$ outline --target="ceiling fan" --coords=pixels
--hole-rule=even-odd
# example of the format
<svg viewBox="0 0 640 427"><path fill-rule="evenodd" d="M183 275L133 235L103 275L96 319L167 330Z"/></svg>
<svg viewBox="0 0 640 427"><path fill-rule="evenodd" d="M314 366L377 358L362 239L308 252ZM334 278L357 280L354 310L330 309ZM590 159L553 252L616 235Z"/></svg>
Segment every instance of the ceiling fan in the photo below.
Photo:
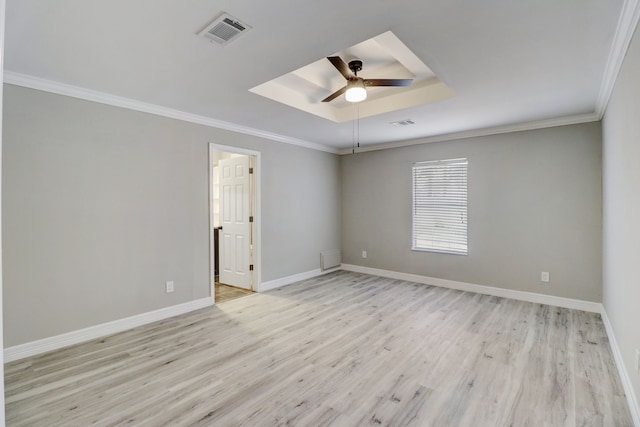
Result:
<svg viewBox="0 0 640 427"><path fill-rule="evenodd" d="M347 85L322 100L322 102L329 102L336 98L344 93L347 101L352 102L360 102L366 99L367 95L366 87L385 86L410 86L414 79L364 79L356 75L362 68L363 64L361 60L352 60L347 64L338 56L326 57L342 75L347 81Z"/></svg>

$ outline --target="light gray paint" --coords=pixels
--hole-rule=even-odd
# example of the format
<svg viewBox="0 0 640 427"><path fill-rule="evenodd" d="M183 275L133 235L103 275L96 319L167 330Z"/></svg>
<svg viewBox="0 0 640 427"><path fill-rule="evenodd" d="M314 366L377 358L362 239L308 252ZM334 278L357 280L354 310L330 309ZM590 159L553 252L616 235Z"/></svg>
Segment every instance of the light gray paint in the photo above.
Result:
<svg viewBox="0 0 640 427"><path fill-rule="evenodd" d="M4 59L5 18L5 0L0 0L0 81L3 81ZM0 223L2 223L2 204L1 200L2 192L2 148L3 144L2 131L3 127L2 110L3 88L0 84ZM3 280L2 251L2 234L0 228L0 331L3 331L3 310L2 306L3 296ZM5 426L4 381L0 381L0 426ZM0 352L0 379L4 379L4 352ZM3 334L0 332L0 349L4 349L4 343Z"/></svg>
<svg viewBox="0 0 640 427"><path fill-rule="evenodd" d="M428 144L342 156L343 217L342 230L343 262L370 267L478 284L592 301L601 301L601 129L599 123L586 124ZM412 162L463 157L469 160L468 172L469 256L411 251L411 168ZM545 285L540 282L540 271L550 271L551 282ZM368 251L368 259L361 259L362 250Z"/></svg>
<svg viewBox="0 0 640 427"><path fill-rule="evenodd" d="M638 79L640 72L640 35L636 33L629 48L606 112L603 122L603 187L604 205L603 226L604 230L603 245L604 250L603 271L603 302L637 399L640 398L640 377L635 370L635 349L640 349L640 257L640 169L638 161L640 157L640 83Z"/></svg>
<svg viewBox="0 0 640 427"><path fill-rule="evenodd" d="M339 248L340 206L338 156L254 137L5 84L3 196L5 344L11 346L209 296L209 203L208 142L260 151L262 156L262 281L271 280L319 268L319 254L322 249ZM163 286L167 280L175 281L175 293L166 294Z"/></svg>
<svg viewBox="0 0 640 427"><path fill-rule="evenodd" d="M262 255L263 281L270 280L320 268L320 250L340 248L340 217L341 213L339 156L277 143L267 143L269 150L262 151L262 208L263 212L262 233L263 244Z"/></svg>

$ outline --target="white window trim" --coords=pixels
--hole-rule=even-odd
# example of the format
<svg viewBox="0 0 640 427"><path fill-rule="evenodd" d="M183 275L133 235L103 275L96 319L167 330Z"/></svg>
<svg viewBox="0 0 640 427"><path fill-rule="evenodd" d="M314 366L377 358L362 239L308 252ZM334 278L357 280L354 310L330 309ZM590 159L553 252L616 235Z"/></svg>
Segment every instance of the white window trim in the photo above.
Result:
<svg viewBox="0 0 640 427"><path fill-rule="evenodd" d="M468 160L464 158L452 159L418 162L413 164L411 172L412 198L412 219L411 246L413 251L420 251L442 253L460 255L468 255ZM447 243L441 245L425 246L417 246L416 229L417 212L416 203L416 169L422 167L428 167L437 168L453 164L460 164L463 169L465 174L464 187L464 231L457 237L463 237L464 242L460 244L460 248L446 247ZM450 237L453 240L453 231ZM453 245L452 241L447 244Z"/></svg>

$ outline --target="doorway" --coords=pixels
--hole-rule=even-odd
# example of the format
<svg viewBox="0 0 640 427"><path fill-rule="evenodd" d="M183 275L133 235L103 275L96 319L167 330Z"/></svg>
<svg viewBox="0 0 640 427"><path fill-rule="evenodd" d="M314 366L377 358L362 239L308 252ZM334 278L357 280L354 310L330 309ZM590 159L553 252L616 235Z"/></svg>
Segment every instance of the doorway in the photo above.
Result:
<svg viewBox="0 0 640 427"><path fill-rule="evenodd" d="M260 199L259 195L260 185L260 153L253 151L210 143L210 219L211 261L211 295L216 303L246 295L259 290L260 274L260 255L258 250L260 238Z"/></svg>

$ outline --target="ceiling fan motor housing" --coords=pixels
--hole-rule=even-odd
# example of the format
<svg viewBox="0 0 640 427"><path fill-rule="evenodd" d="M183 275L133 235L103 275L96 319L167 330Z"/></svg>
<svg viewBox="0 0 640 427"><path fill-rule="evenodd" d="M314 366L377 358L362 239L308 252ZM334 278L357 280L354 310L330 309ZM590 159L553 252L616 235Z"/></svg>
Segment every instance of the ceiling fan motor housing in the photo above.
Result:
<svg viewBox="0 0 640 427"><path fill-rule="evenodd" d="M362 70L362 68L363 64L361 60L351 60L348 64L349 69L355 74L357 75L358 72Z"/></svg>

